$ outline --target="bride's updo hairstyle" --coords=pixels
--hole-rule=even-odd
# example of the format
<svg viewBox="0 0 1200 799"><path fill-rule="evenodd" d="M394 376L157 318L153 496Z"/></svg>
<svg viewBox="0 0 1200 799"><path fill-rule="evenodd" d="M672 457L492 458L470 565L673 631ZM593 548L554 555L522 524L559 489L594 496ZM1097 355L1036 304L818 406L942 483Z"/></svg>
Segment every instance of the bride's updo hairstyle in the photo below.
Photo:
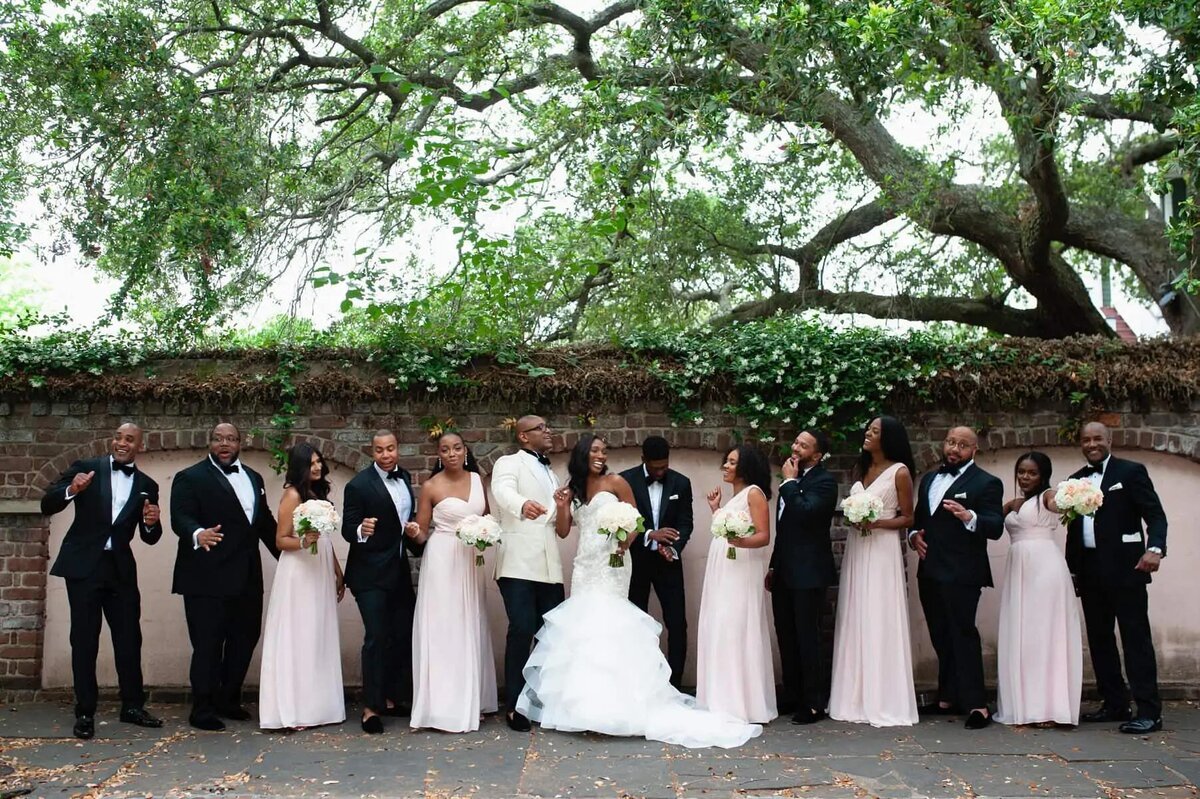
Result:
<svg viewBox="0 0 1200 799"><path fill-rule="evenodd" d="M329 468L320 452L307 442L302 442L296 444L288 450L288 458L284 486L295 488L299 494L302 502L314 499L326 500L330 492L330 485L328 479ZM316 454L321 465L321 478L315 482L310 478L312 454Z"/></svg>
<svg viewBox="0 0 1200 799"><path fill-rule="evenodd" d="M590 450L595 440L599 439L604 440L601 436L589 433L582 435L572 450L568 464L569 486L573 493L574 502L581 505L588 501L587 490L587 480L590 470ZM608 473L607 464L601 474Z"/></svg>
<svg viewBox="0 0 1200 799"><path fill-rule="evenodd" d="M465 457L463 469L468 472L481 473L478 463L475 458L472 451L465 441L461 434L455 431L447 431L437 438L437 447L439 448L444 440L449 437L453 437L459 439L463 444L465 452ZM444 466L439 456L430 472L430 478L445 470Z"/></svg>
<svg viewBox="0 0 1200 799"><path fill-rule="evenodd" d="M738 461L735 473L738 478L748 485L757 485L769 500L772 495L770 466L766 456L759 448L751 444L745 443L729 450L738 452Z"/></svg>

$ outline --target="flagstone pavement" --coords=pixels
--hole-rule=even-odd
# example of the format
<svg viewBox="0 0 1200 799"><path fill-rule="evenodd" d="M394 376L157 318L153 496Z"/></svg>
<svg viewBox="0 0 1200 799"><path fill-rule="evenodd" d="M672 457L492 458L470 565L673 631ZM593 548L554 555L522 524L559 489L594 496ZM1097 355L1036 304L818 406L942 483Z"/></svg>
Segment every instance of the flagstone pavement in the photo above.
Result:
<svg viewBox="0 0 1200 799"><path fill-rule="evenodd" d="M478 732L464 735L408 731L404 719L389 719L389 730L381 736L364 736L356 723L284 734L260 732L252 722L234 723L222 734L188 728L183 705L151 706L167 723L158 731L118 723L114 706L101 707L95 740L81 742L71 737L71 706L53 701L0 705L0 797L257 797L479 797L640 797L671 799L690 797L878 797L890 799L982 797L1200 797L1200 703L1168 703L1165 731L1144 737L1121 735L1113 725L1086 725L1076 729L1009 728L997 724L981 731L965 731L959 718L929 718L913 728L880 729L828 721L802 728L778 719L759 737L738 750L692 750L641 740L541 731L522 734L509 731L500 717L490 717Z"/></svg>

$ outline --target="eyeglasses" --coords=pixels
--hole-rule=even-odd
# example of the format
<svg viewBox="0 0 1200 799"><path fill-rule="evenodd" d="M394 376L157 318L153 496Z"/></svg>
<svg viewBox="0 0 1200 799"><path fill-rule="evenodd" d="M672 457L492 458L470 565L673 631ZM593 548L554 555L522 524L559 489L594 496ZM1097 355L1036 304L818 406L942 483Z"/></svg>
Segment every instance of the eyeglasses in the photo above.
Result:
<svg viewBox="0 0 1200 799"><path fill-rule="evenodd" d="M523 430L518 430L518 433L541 432L545 432L549 430L548 425L544 422L533 427L527 428Z"/></svg>
<svg viewBox="0 0 1200 799"><path fill-rule="evenodd" d="M240 436L234 435L221 435L217 436L213 436L209 439L212 443L223 444L227 443L232 444L240 443Z"/></svg>

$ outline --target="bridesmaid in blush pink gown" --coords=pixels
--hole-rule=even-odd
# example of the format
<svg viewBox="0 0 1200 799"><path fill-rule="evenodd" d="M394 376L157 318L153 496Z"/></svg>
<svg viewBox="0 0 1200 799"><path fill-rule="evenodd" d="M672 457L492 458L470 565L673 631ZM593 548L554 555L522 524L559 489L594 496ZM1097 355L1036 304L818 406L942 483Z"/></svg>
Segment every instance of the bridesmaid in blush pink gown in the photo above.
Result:
<svg viewBox="0 0 1200 799"><path fill-rule="evenodd" d="M308 443L296 444L289 452L284 493L277 518L276 544L281 553L272 585L264 630L261 662L259 708L261 729L295 729L344 722L345 714L337 606L344 594L343 576L330 536L310 533L298 538L293 523L294 510L304 501L327 500L330 488L327 478L328 469L321 455ZM316 543L316 554L309 548Z"/></svg>
<svg viewBox="0 0 1200 799"><path fill-rule="evenodd" d="M1028 452L1017 459L1015 479L1020 495L1005 505L1005 527L1011 540L1005 577L1001 588L998 642L998 722L1009 724L1055 723L1065 725L1078 725L1082 683L1082 638L1079 608L1058 536L1062 530L1050 480L1053 467L1049 458L1041 452Z"/></svg>
<svg viewBox="0 0 1200 799"><path fill-rule="evenodd" d="M919 722L913 678L910 632L901 538L913 518L913 459L908 437L900 421L884 415L871 421L865 433L863 447L856 473L860 477L849 493L869 492L881 498L884 510L880 519L848 534L842 565L836 617L829 716L837 720L871 724L876 727L913 725Z"/></svg>
<svg viewBox="0 0 1200 799"><path fill-rule="evenodd" d="M496 712L498 705L493 653L484 604L484 575L487 568L476 564L477 551L456 538L456 525L467 516L488 514L487 497L478 469L461 436L451 431L438 438L439 467L422 487L417 513L418 541L425 541L417 593L413 633L413 672L414 696L409 727L430 728L450 732L465 732L479 729L481 714Z"/></svg>
<svg viewBox="0 0 1200 799"><path fill-rule="evenodd" d="M767 723L777 716L774 676L767 619L768 596L764 582L769 561L770 525L770 470L765 456L753 446L743 444L727 453L722 469L724 481L731 484L734 494L725 507L728 511L748 511L756 531L748 537L729 541L713 539L709 548L699 616L698 637L697 705L752 723ZM722 491L715 487L707 497L711 509L716 513ZM736 559L726 557L729 546L735 547Z"/></svg>

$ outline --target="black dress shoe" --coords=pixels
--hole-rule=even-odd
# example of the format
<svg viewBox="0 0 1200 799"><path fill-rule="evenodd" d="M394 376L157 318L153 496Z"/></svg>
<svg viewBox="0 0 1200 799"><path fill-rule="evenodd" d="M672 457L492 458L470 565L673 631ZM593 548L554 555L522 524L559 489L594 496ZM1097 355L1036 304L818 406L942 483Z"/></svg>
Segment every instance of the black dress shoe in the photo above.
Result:
<svg viewBox="0 0 1200 799"><path fill-rule="evenodd" d="M815 711L808 709L802 709L793 714L791 718L791 723L798 725L806 725L818 722L828 717L824 711Z"/></svg>
<svg viewBox="0 0 1200 799"><path fill-rule="evenodd" d="M958 709L952 705L948 706L943 706L935 702L927 705L918 706L918 711L919 715L958 715Z"/></svg>
<svg viewBox="0 0 1200 799"><path fill-rule="evenodd" d="M218 706L216 711L217 715L229 720L240 721L247 721L252 719L253 715L244 707L240 705L230 705L228 706Z"/></svg>
<svg viewBox="0 0 1200 799"><path fill-rule="evenodd" d="M88 715L77 716L73 729L73 733L75 737L86 740L93 738L95 729L93 717Z"/></svg>
<svg viewBox="0 0 1200 799"><path fill-rule="evenodd" d="M1161 718L1155 719L1139 717L1121 724L1118 728L1120 732L1128 734L1147 734L1162 730L1162 722Z"/></svg>
<svg viewBox="0 0 1200 799"><path fill-rule="evenodd" d="M527 732L531 730L531 724L529 719L519 712L513 712L506 717L507 726L511 729L518 732Z"/></svg>
<svg viewBox="0 0 1200 799"><path fill-rule="evenodd" d="M373 715L368 717L363 718L361 722L362 731L368 734L380 734L384 732L384 726L381 717L377 715Z"/></svg>
<svg viewBox="0 0 1200 799"><path fill-rule="evenodd" d="M195 728L208 731L222 731L226 729L225 724L212 712L204 711L206 712L194 712L189 715L189 725Z"/></svg>
<svg viewBox="0 0 1200 799"><path fill-rule="evenodd" d="M978 710L972 710L969 715L964 725L966 729L976 730L984 728L991 724L992 719L990 714L985 715L984 713Z"/></svg>
<svg viewBox="0 0 1200 799"><path fill-rule="evenodd" d="M151 715L143 708L127 708L122 710L119 717L121 722L134 724L138 726L150 728L161 728L163 724L162 720Z"/></svg>
<svg viewBox="0 0 1200 799"><path fill-rule="evenodd" d="M1091 723L1118 722L1129 721L1132 717L1129 707L1121 708L1114 708L1107 705L1101 705L1097 710L1082 714L1080 718L1080 722Z"/></svg>

